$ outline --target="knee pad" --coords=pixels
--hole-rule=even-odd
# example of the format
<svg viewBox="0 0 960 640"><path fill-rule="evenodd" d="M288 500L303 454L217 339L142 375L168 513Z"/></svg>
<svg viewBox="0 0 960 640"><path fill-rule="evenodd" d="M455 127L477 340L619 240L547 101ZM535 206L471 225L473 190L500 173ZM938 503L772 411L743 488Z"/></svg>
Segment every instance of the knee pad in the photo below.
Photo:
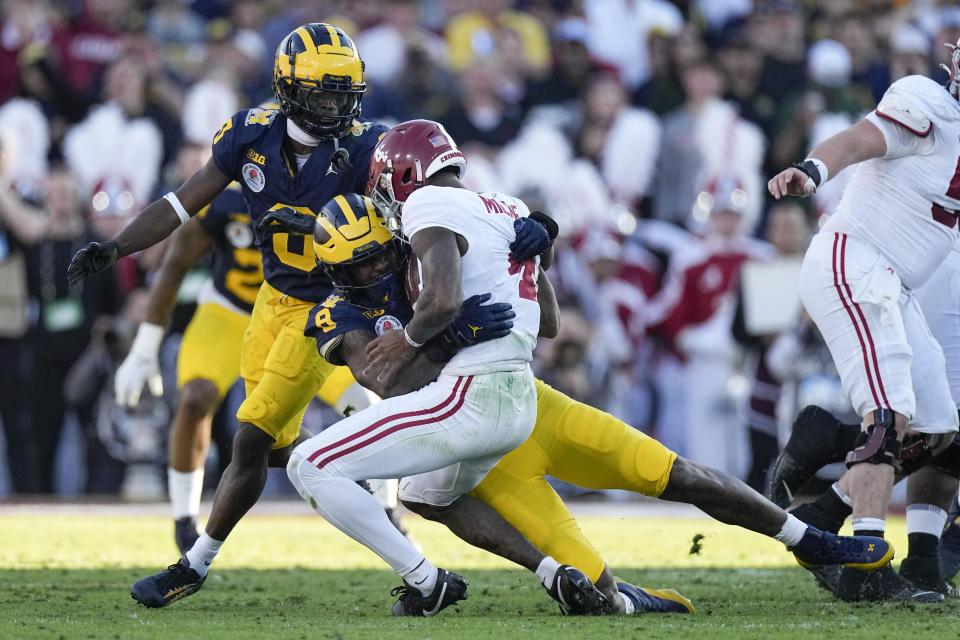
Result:
<svg viewBox="0 0 960 640"><path fill-rule="evenodd" d="M955 434L951 442L943 451L932 457L928 463L941 471L953 477L960 478L960 434Z"/></svg>
<svg viewBox="0 0 960 640"><path fill-rule="evenodd" d="M903 438L900 457L896 466L899 474L903 476L908 476L924 466L931 463L934 456L930 444L929 438L932 437L925 434L908 434Z"/></svg>
<svg viewBox="0 0 960 640"><path fill-rule="evenodd" d="M888 409L876 409L874 413L874 424L870 426L858 436L855 447L846 457L846 467L850 468L857 464L863 463L874 464L886 464L895 467L900 460L902 445L897 438L897 434L894 424L894 412Z"/></svg>

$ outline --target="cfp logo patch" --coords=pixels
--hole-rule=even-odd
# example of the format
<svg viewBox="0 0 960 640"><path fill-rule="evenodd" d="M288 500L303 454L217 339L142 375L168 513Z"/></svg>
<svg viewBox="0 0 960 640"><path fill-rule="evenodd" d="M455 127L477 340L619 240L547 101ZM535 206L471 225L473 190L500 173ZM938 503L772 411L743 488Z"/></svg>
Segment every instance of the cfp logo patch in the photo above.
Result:
<svg viewBox="0 0 960 640"><path fill-rule="evenodd" d="M385 315L378 318L375 327L375 331L378 336L382 335L386 332L391 330L400 329L403 327L402 323L395 317L391 315Z"/></svg>
<svg viewBox="0 0 960 640"><path fill-rule="evenodd" d="M246 163L242 168L242 173L244 181L251 190L258 193L263 190L265 183L265 177L262 168L253 163Z"/></svg>

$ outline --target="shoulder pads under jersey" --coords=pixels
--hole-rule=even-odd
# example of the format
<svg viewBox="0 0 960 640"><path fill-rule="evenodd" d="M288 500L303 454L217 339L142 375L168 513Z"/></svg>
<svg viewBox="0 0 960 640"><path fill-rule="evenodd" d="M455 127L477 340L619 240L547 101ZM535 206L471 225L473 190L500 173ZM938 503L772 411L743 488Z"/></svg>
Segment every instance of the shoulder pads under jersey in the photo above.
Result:
<svg viewBox="0 0 960 640"><path fill-rule="evenodd" d="M918 136L925 137L929 134L932 128L932 122L930 118L925 112L922 106L908 96L891 88L884 96L876 108L876 115L899 124Z"/></svg>

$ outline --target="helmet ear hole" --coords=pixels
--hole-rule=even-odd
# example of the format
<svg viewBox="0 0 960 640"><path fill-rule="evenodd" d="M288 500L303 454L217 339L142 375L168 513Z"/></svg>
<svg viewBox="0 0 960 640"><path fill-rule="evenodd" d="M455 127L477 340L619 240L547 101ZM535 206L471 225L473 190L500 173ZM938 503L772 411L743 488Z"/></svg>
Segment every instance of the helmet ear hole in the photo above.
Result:
<svg viewBox="0 0 960 640"><path fill-rule="evenodd" d="M404 172L401 178L402 184L407 184L411 182L412 176L412 168L408 167Z"/></svg>

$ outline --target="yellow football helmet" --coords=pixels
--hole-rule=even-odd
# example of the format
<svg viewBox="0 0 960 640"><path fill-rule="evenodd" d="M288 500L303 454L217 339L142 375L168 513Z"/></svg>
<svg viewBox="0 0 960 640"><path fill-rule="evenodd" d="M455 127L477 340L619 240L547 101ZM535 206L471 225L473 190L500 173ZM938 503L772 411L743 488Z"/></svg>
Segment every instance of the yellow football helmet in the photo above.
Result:
<svg viewBox="0 0 960 640"><path fill-rule="evenodd" d="M316 219L313 238L314 251L320 268L331 280L338 293L348 302L368 308L382 308L402 293L402 273L409 253L406 245L388 230L383 219L377 212L370 198L357 194L346 194L337 196L322 207Z"/></svg>
<svg viewBox="0 0 960 640"><path fill-rule="evenodd" d="M366 87L363 78L364 65L352 40L342 29L326 23L310 23L298 27L282 40L276 52L273 89L282 113L310 135L321 139L342 138L351 128L353 120L359 116L361 99Z"/></svg>

